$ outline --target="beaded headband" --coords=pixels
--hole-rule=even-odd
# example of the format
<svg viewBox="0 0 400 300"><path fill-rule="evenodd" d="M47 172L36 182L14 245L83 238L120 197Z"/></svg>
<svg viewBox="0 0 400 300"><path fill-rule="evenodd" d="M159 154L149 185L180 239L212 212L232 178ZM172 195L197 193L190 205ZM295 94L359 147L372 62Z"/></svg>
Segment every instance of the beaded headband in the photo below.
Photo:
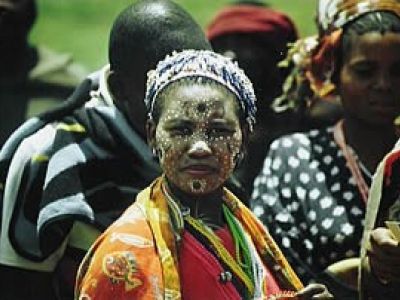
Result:
<svg viewBox="0 0 400 300"><path fill-rule="evenodd" d="M174 52L158 63L156 69L148 72L147 86L146 95L144 101L147 109L148 117L152 120L155 103L160 92L166 88L170 84L183 78L202 77L210 79L222 85L235 94L240 106L251 131L255 122L256 104L255 106L256 99L252 84L241 68L230 59L226 57L208 50L185 50L181 52Z"/></svg>

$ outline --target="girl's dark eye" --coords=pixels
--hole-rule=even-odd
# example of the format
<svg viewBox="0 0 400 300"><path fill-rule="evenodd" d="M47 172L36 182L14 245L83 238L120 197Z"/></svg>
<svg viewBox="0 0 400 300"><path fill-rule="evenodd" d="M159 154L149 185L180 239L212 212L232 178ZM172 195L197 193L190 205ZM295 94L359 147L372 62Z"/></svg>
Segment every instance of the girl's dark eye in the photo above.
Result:
<svg viewBox="0 0 400 300"><path fill-rule="evenodd" d="M217 127L215 128L211 128L208 132L208 136L214 137L227 136L232 135L234 131L228 128L221 127Z"/></svg>
<svg viewBox="0 0 400 300"><path fill-rule="evenodd" d="M175 126L177 127L173 127L169 130L172 136L187 136L192 134L192 129L188 127L182 126Z"/></svg>

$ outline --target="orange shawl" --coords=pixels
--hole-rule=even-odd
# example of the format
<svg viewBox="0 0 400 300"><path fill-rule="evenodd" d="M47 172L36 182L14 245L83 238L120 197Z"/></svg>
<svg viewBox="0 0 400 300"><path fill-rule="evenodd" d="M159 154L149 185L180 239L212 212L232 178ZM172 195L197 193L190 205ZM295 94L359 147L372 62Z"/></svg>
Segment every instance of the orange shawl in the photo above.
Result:
<svg viewBox="0 0 400 300"><path fill-rule="evenodd" d="M128 208L121 217L102 234L90 249L82 263L78 272L75 295L76 299L181 299L177 249L177 241L180 235L179 230L183 229L183 218L170 213L168 201L162 190L162 178L158 178L147 188L138 195L135 203ZM281 288L296 291L302 289L302 284L267 231L253 215L232 193L225 189L225 203L250 236L258 252L264 263L270 270L274 270L274 275Z"/></svg>

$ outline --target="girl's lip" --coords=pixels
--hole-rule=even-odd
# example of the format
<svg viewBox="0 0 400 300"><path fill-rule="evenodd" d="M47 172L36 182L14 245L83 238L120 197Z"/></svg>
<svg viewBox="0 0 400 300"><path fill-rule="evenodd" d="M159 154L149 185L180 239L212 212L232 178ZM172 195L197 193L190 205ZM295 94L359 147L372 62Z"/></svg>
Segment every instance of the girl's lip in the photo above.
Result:
<svg viewBox="0 0 400 300"><path fill-rule="evenodd" d="M184 168L184 171L187 173L195 176L208 175L215 172L215 168L211 167L213 166L203 165L192 165Z"/></svg>

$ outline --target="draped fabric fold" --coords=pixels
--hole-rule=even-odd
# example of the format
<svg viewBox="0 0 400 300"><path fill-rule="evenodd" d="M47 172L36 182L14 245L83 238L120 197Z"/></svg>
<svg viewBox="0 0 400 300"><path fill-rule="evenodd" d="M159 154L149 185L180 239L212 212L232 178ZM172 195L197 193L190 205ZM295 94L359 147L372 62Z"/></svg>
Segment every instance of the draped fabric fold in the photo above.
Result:
<svg viewBox="0 0 400 300"><path fill-rule="evenodd" d="M122 299L142 298L151 299L182 299L179 269L179 256L182 238L185 234L184 228L177 228L174 224L184 224L185 216L179 213L169 213L177 207L176 203L171 205L170 200L163 191L161 177L139 194L134 204L130 206L120 219L115 222L97 241L87 255L80 269L76 287L76 299L108 299L110 292L120 295ZM302 289L302 284L267 231L245 206L230 192L225 188L224 193L225 204L233 214L238 222L244 229L255 248L264 265L272 274L281 289L295 291ZM149 247L143 248L141 244L137 244L138 240L148 241ZM122 262L121 253L130 258ZM116 236L124 236L127 238L116 241ZM139 282L133 288L131 282ZM174 220L170 218L181 218L181 220ZM114 275L119 273L119 277Z"/></svg>

